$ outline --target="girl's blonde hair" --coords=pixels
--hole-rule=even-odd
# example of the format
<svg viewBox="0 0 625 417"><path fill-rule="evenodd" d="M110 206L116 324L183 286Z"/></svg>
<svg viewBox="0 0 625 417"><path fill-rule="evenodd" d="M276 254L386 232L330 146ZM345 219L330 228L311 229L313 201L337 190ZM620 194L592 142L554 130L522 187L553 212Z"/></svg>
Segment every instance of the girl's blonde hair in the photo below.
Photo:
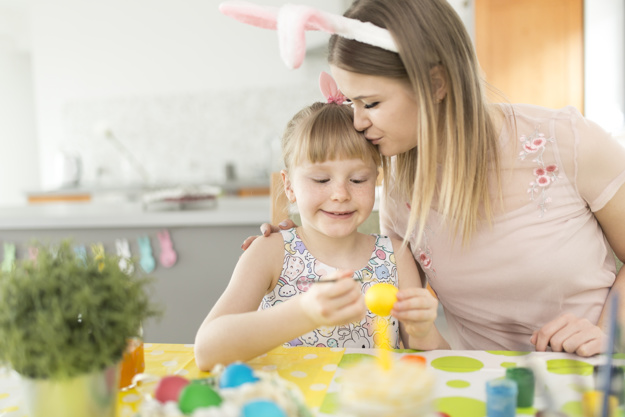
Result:
<svg viewBox="0 0 625 417"><path fill-rule="evenodd" d="M329 160L358 158L364 161L373 161L377 167L381 165L381 157L376 146L367 141L362 133L356 131L353 126L353 111L349 106L332 103L325 103L317 102L299 111L288 123L282 138L282 156L287 171L305 161L313 163L322 162Z"/></svg>
<svg viewBox="0 0 625 417"><path fill-rule="evenodd" d="M419 123L415 132L417 147L395 157L395 190L385 187L387 193L397 192L411 204L411 212L405 236L406 241L418 224L417 242L421 241L430 209L435 208L446 218L455 236L461 234L466 245L482 219L492 220L493 214L488 181L495 181L499 190L499 162L497 138L493 119L487 109L487 101L475 52L470 38L458 15L445 0L358 0L346 11L345 16L374 24L390 31L398 47L399 54L334 35L330 38L329 63L354 73L387 77L408 82L413 89L419 108ZM444 77L447 94L441 103L434 101L435 87L432 83L433 70ZM385 178L390 178L390 158L384 157L383 163Z"/></svg>

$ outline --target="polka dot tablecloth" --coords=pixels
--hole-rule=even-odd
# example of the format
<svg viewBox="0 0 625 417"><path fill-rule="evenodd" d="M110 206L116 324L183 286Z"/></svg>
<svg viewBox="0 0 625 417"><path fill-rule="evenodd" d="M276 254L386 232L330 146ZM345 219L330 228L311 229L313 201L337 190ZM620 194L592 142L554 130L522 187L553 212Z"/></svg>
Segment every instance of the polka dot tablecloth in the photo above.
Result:
<svg viewBox="0 0 625 417"><path fill-rule="evenodd" d="M574 355L558 353L537 353L493 351L432 351L428 352L396 351L391 354L397 360L406 355L418 355L435 374L435 409L454 417L486 417L485 383L489 380L504 377L507 367L524 366L530 359L544 367L544 377L537 382L536 395L533 407L525 409L517 408L517 416L534 416L536 411L545 407L547 399L544 393L548 391L556 408L571 417L582 416L581 396L585 390L594 389L593 365L602 363L603 357L583 358ZM298 385L304 394L307 405L320 417L335 415L337 404L337 393L340 388L341 374L346 367L359 361L377 359L375 350L353 349L309 348L305 347L287 348L280 347L248 362L254 369L277 372L280 376ZM200 372L195 364L192 345L170 344L144 344L146 373L160 377L167 375L180 375L190 379L207 377L210 373ZM9 370L0 368L0 417L27 417L20 398L19 377ZM118 417L135 417L142 398L142 394L134 388L120 392L118 400Z"/></svg>

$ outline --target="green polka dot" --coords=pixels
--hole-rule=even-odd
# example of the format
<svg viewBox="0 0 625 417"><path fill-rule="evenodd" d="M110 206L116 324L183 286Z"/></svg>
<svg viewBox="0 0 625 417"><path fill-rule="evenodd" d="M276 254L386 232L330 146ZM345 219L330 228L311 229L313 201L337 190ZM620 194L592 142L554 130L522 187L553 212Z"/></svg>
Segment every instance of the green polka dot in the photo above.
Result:
<svg viewBox="0 0 625 417"><path fill-rule="evenodd" d="M321 413L333 415L338 412L339 403L338 402L338 393L334 392L325 394L324 400L319 410Z"/></svg>
<svg viewBox="0 0 625 417"><path fill-rule="evenodd" d="M530 352L518 351L486 351L486 352L494 355L507 356L522 356L529 355Z"/></svg>
<svg viewBox="0 0 625 417"><path fill-rule="evenodd" d="M431 366L436 369L449 372L474 372L478 371L484 367L484 364L479 360L472 358L460 356L448 356L435 359L431 361Z"/></svg>
<svg viewBox="0 0 625 417"><path fill-rule="evenodd" d="M470 386L471 385L470 382L463 380L451 380L447 382L446 385L453 388L466 388Z"/></svg>
<svg viewBox="0 0 625 417"><path fill-rule="evenodd" d="M592 375L593 371L593 365L578 360L570 359L553 359L546 361L547 365L547 370L552 373L562 375L569 375L573 374L580 375Z"/></svg>
<svg viewBox="0 0 625 417"><path fill-rule="evenodd" d="M502 362L501 365L504 368L513 368L517 366L516 362Z"/></svg>
<svg viewBox="0 0 625 417"><path fill-rule="evenodd" d="M352 366L364 360L376 360L377 358L376 356L368 354L353 353L351 354L344 354L338 366L344 369Z"/></svg>
<svg viewBox="0 0 625 417"><path fill-rule="evenodd" d="M535 415L537 411L534 407L518 407L516 413L522 415L526 415L535 416Z"/></svg>
<svg viewBox="0 0 625 417"><path fill-rule="evenodd" d="M584 415L581 401L569 401L562 406L561 411L565 413L567 416L572 417L583 417Z"/></svg>
<svg viewBox="0 0 625 417"><path fill-rule="evenodd" d="M436 410L447 414L451 416L484 417L486 416L486 405L484 401L474 399L465 397L444 397L436 400Z"/></svg>

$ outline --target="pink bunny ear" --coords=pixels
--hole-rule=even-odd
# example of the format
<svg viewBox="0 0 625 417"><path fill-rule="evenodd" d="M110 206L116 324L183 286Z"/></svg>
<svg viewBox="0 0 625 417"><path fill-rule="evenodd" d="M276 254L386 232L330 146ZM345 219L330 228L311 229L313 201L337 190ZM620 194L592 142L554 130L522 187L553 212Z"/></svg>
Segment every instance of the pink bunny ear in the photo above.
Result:
<svg viewBox="0 0 625 417"><path fill-rule="evenodd" d="M338 90L336 83L329 73L322 71L319 78L319 82L321 91L328 103L344 104L345 98L342 93Z"/></svg>
<svg viewBox="0 0 625 417"><path fill-rule="evenodd" d="M372 23L324 12L308 6L287 4L279 8L255 5L244 1L236 0L230 0L221 4L219 8L221 12L244 23L264 28L278 30L281 57L288 67L292 69L297 68L302 64L306 51L305 40L305 30L318 30L339 35L345 38L352 39L394 52L398 52L398 48L388 30L374 25Z"/></svg>
<svg viewBox="0 0 625 417"><path fill-rule="evenodd" d="M277 26L277 18L279 9L276 7L266 6L262 6L243 1L232 0L220 4L219 7L220 12L227 16L231 17L243 23L262 28L276 30Z"/></svg>

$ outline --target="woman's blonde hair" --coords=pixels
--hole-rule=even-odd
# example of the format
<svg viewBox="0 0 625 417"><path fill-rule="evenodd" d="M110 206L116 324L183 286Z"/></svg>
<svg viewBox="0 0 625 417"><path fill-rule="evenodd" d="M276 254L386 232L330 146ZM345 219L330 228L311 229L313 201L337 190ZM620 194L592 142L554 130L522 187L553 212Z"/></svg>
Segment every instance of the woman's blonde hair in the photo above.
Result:
<svg viewBox="0 0 625 417"><path fill-rule="evenodd" d="M419 108L419 122L415 133L417 146L395 157L395 191L411 202L411 212L405 236L406 241L418 224L417 243L422 239L429 211L433 207L439 211L449 223L454 235L461 235L466 245L483 217L490 221L493 215L488 181L495 181L499 190L499 162L497 138L493 120L487 109L487 101L475 52L470 38L461 20L451 6L444 0L358 0L346 11L345 16L374 24L390 31L398 47L399 54L334 35L330 38L329 53L330 64L354 73L387 77L408 82L413 89ZM436 86L432 83L433 70L443 77L447 93L442 102L437 103L434 98ZM390 158L384 157L383 162L385 178L390 178ZM390 187L385 187L387 193L391 192Z"/></svg>
<svg viewBox="0 0 625 417"><path fill-rule="evenodd" d="M330 160L358 158L364 161L373 161L377 167L381 165L381 157L376 146L367 141L362 133L356 131L353 126L353 111L349 106L332 103L325 103L317 102L299 111L288 123L282 138L282 156L287 171L305 161L313 163L324 162Z"/></svg>

